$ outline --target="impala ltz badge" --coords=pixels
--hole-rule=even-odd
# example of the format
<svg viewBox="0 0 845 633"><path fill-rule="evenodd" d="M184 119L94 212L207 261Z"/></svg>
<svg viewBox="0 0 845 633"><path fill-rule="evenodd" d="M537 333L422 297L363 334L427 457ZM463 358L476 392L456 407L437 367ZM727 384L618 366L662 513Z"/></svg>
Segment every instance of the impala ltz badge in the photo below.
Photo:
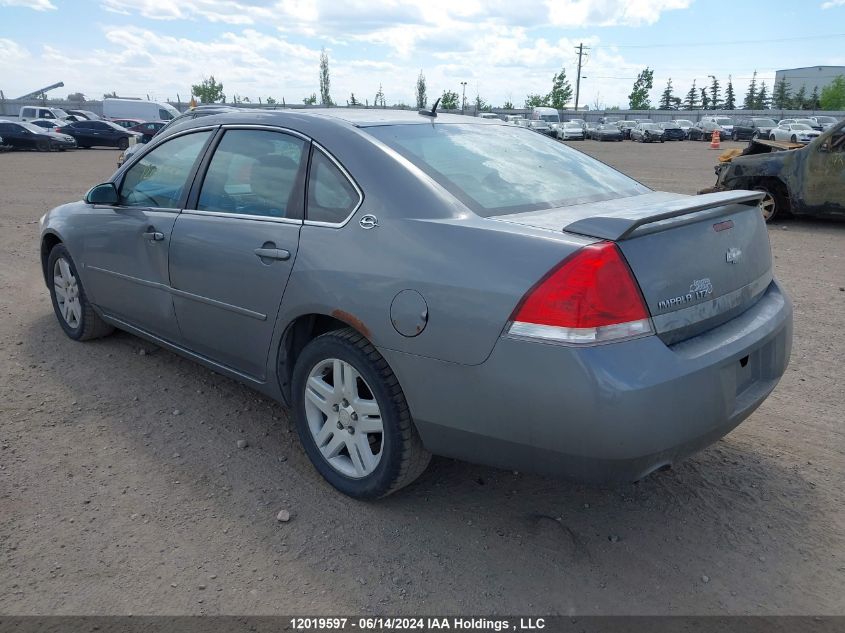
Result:
<svg viewBox="0 0 845 633"><path fill-rule="evenodd" d="M359 225L364 229L369 230L379 226L378 220L376 216L368 214L360 218Z"/></svg>
<svg viewBox="0 0 845 633"><path fill-rule="evenodd" d="M742 253L741 249L735 247L731 247L726 253L726 259L727 263L734 264L738 263L741 259Z"/></svg>
<svg viewBox="0 0 845 633"><path fill-rule="evenodd" d="M689 292L686 294L658 301L658 309L663 310L707 298L713 291L711 280L707 277L702 279L694 280L689 287Z"/></svg>

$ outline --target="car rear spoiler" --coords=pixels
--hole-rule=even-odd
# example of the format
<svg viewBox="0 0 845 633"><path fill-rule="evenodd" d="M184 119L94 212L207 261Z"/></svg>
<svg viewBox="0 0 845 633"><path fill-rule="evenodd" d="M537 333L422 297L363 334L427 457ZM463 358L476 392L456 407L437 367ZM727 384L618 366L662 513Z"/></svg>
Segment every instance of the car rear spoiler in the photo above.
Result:
<svg viewBox="0 0 845 633"><path fill-rule="evenodd" d="M657 232L706 219L727 215L735 211L734 205L757 205L764 195L762 192L738 190L704 194L676 199L647 207L629 208L577 220L563 227L565 232L614 241L620 241L631 237L635 232L639 235Z"/></svg>

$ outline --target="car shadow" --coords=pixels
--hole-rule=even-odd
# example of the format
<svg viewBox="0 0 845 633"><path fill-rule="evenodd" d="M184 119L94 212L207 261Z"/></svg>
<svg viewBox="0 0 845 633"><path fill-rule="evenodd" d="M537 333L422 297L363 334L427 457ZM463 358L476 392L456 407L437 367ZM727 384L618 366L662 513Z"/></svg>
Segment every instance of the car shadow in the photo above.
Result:
<svg viewBox="0 0 845 633"><path fill-rule="evenodd" d="M47 387L71 405L58 411L40 441L49 442L51 433L83 438L94 432L97 445L123 447L125 482L116 477L83 493L104 508L128 505L152 519L145 538L163 540L162 548L174 546L194 564L213 557L219 565L234 565L221 525L251 547L237 552L237 567L249 565L270 577L288 565L310 589L344 593L335 605L358 612L400 607L408 611L532 613L606 612L661 613L665 605L687 604L687 612L755 611L761 604L789 610L804 594L782 584L807 557L806 544L828 541L815 485L803 471L787 466L759 440L756 428L765 423L758 412L725 439L668 471L654 474L636 484L590 486L436 457L419 480L393 496L376 502L358 502L340 495L319 477L300 447L288 413L279 404L234 381L124 332L82 345L66 338L49 313L26 326L22 344L23 361L41 359L47 349L62 361L42 367ZM242 608L271 614L281 607L260 594ZM120 520L112 517L106 539L122 540ZM281 507L289 509L294 518L282 528L274 516ZM165 531L163 516L183 517L179 524ZM91 456L72 452L69 459L90 462ZM144 538L133 523L133 541ZM190 557L195 539L197 561Z"/></svg>

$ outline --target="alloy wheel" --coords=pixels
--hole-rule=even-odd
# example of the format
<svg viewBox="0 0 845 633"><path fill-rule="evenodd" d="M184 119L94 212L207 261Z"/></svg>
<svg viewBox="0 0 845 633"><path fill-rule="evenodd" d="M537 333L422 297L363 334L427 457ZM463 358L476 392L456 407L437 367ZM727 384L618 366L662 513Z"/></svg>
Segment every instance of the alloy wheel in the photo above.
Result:
<svg viewBox="0 0 845 633"><path fill-rule="evenodd" d="M348 477L358 479L368 476L377 468L382 456L384 431L380 408L373 391L361 375L350 363L334 358L330 358L322 361L312 368L305 383L305 410L308 427L316 445L325 460L338 472Z"/></svg>
<svg viewBox="0 0 845 633"><path fill-rule="evenodd" d="M82 317L82 308L79 293L79 284L72 272L69 263L61 256L54 264L53 285L60 314L69 327L75 329L79 327Z"/></svg>

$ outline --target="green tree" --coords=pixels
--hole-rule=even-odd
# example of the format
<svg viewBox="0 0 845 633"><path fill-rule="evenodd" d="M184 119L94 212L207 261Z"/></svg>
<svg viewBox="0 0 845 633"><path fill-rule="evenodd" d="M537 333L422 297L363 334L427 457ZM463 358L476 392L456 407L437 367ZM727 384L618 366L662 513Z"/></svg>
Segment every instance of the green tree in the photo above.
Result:
<svg viewBox="0 0 845 633"><path fill-rule="evenodd" d="M643 110L651 108L649 93L653 86L653 78L654 70L647 67L639 73L638 77L633 86L632 91L629 96L629 108L632 110Z"/></svg>
<svg viewBox="0 0 845 633"><path fill-rule="evenodd" d="M329 59L324 47L323 49L322 47L320 56L319 71L320 102L322 105L331 106L333 104L330 94L330 82Z"/></svg>
<svg viewBox="0 0 845 633"><path fill-rule="evenodd" d="M732 83L732 77L729 75L728 81L725 94L725 102L723 106L725 110L734 110L736 107L736 99L734 89Z"/></svg>
<svg viewBox="0 0 845 633"><path fill-rule="evenodd" d="M808 107L806 92L806 86L802 85L791 101L791 105L792 109L802 110Z"/></svg>
<svg viewBox="0 0 845 633"><path fill-rule="evenodd" d="M710 87L710 102L709 100L710 109L717 110L721 105L721 88L720 83L714 74L711 78L712 80Z"/></svg>
<svg viewBox="0 0 845 633"><path fill-rule="evenodd" d="M791 92L791 86L784 77L780 81L775 84L772 96L772 107L779 109L788 109L792 103Z"/></svg>
<svg viewBox="0 0 845 633"><path fill-rule="evenodd" d="M698 93L696 87L696 82L694 79L692 86L686 96L684 103L684 110L693 110L697 109L698 105Z"/></svg>
<svg viewBox="0 0 845 633"><path fill-rule="evenodd" d="M667 110L671 109L674 97L673 92L673 88L671 76L667 81L666 87L662 93L658 106L659 109L663 110Z"/></svg>
<svg viewBox="0 0 845 633"><path fill-rule="evenodd" d="M192 95L198 98L203 103L207 104L221 102L225 102L225 95L223 92L223 84L216 82L215 78L212 74L210 77L203 79L201 83L192 86Z"/></svg>
<svg viewBox="0 0 845 633"><path fill-rule="evenodd" d="M312 93L310 96L306 97L302 100L305 105L315 105L317 102L317 98L316 93Z"/></svg>
<svg viewBox="0 0 845 633"><path fill-rule="evenodd" d="M373 105L376 107L380 106L383 107L385 106L385 99L383 91L382 84L380 83L378 91L375 96Z"/></svg>
<svg viewBox="0 0 845 633"><path fill-rule="evenodd" d="M845 75L839 75L827 86L822 89L820 97L820 104L822 109L827 110L841 110L845 109Z"/></svg>
<svg viewBox="0 0 845 633"><path fill-rule="evenodd" d="M757 75L757 71L755 69L744 100L743 109L754 109L757 102L757 83L756 79Z"/></svg>
<svg viewBox="0 0 845 633"><path fill-rule="evenodd" d="M277 101L272 96L268 96L266 100L266 104L269 105L276 105L277 103Z"/></svg>
<svg viewBox="0 0 845 633"><path fill-rule="evenodd" d="M507 109L511 110L514 109L514 104L509 100L507 100L503 105L503 109Z"/></svg>
<svg viewBox="0 0 845 633"><path fill-rule="evenodd" d="M353 91L350 96L348 103L349 106L359 106L361 105L359 101L356 98Z"/></svg>
<svg viewBox="0 0 845 633"><path fill-rule="evenodd" d="M416 82L416 88L415 90L417 109L426 109L427 105L427 92L426 79L421 69Z"/></svg>
<svg viewBox="0 0 845 633"><path fill-rule="evenodd" d="M103 98L103 99L114 98L118 98L116 91L114 91L110 93L104 93Z"/></svg>
<svg viewBox="0 0 845 633"><path fill-rule="evenodd" d="M567 78L565 69L560 69L562 70L554 75L552 88L547 98L547 100L553 108L560 109L565 109L566 105L571 99L573 94L573 90L570 83Z"/></svg>
<svg viewBox="0 0 845 633"><path fill-rule="evenodd" d="M68 95L67 100L74 102L84 102L86 101L84 93L79 92Z"/></svg>
<svg viewBox="0 0 845 633"><path fill-rule="evenodd" d="M710 101L709 97L705 88L700 88L701 102L701 109L705 110L709 109Z"/></svg>
<svg viewBox="0 0 845 633"><path fill-rule="evenodd" d="M456 92L445 90L441 97L440 103L440 107L445 110L456 110L459 106L459 96Z"/></svg>
<svg viewBox="0 0 845 633"><path fill-rule="evenodd" d="M531 94L526 96L524 108L528 108L545 106L549 106L549 95Z"/></svg>
<svg viewBox="0 0 845 633"><path fill-rule="evenodd" d="M818 86L815 86L813 92L812 92L808 102L808 109L816 110L820 108L820 100Z"/></svg>
<svg viewBox="0 0 845 633"><path fill-rule="evenodd" d="M474 101L476 112L484 111L488 111L492 109L490 105L477 93Z"/></svg>
<svg viewBox="0 0 845 633"><path fill-rule="evenodd" d="M754 105L755 109L768 109L770 106L770 99L768 95L766 83L767 82L763 81L757 94Z"/></svg>

